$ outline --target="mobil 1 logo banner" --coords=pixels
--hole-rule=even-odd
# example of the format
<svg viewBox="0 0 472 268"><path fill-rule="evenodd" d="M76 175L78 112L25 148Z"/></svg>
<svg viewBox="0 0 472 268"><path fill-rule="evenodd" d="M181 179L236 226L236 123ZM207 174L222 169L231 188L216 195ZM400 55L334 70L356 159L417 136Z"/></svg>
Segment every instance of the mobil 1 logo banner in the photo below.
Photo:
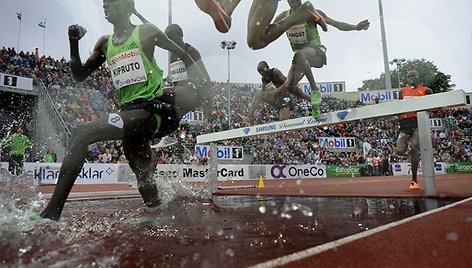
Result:
<svg viewBox="0 0 472 268"><path fill-rule="evenodd" d="M374 104L378 103L389 102L394 100L398 100L400 97L400 89L394 89L392 90L373 90L363 91L359 92L359 101L364 104Z"/></svg>
<svg viewBox="0 0 472 268"><path fill-rule="evenodd" d="M356 150L356 138L352 137L319 137L319 145L322 147L326 148L331 151L353 152L357 151Z"/></svg>
<svg viewBox="0 0 472 268"><path fill-rule="evenodd" d="M225 146L217 146L217 159L222 160L242 160L243 158L244 150L243 152L243 147ZM211 157L210 146L208 145L195 145L195 151L197 155L198 158L209 157Z"/></svg>
<svg viewBox="0 0 472 268"><path fill-rule="evenodd" d="M182 122L194 122L203 123L204 119L204 115L203 112L199 111L191 111L184 115L181 119Z"/></svg>
<svg viewBox="0 0 472 268"><path fill-rule="evenodd" d="M326 165L281 165L278 164L274 165L266 165L266 175L268 179L303 179L322 178L326 178Z"/></svg>
<svg viewBox="0 0 472 268"><path fill-rule="evenodd" d="M345 81L341 81L339 82L329 82L315 83L318 87L321 94L337 93L341 93L346 91ZM311 94L312 90L310 84L306 83L300 83L299 86L307 94Z"/></svg>
<svg viewBox="0 0 472 268"><path fill-rule="evenodd" d="M232 147L232 159L235 160L242 160L243 158L243 147Z"/></svg>

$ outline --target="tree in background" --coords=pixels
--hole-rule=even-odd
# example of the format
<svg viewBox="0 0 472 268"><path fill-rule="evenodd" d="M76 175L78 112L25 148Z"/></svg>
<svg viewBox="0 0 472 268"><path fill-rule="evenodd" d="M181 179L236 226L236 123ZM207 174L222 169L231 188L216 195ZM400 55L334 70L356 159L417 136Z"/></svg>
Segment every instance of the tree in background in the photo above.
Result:
<svg viewBox="0 0 472 268"><path fill-rule="evenodd" d="M420 76L420 80L423 85L432 89L434 93L446 92L454 89L455 85L451 80L451 76L439 71L437 67L430 61L423 59L416 59L412 60L409 60L401 65L400 74L400 78L401 86L398 85L397 67L391 72L392 86L394 88L404 87L406 84L406 75L408 71L414 69L418 71ZM379 90L386 89L385 80L385 73L382 73L379 78L363 80L363 86L357 89L358 91L373 90Z"/></svg>

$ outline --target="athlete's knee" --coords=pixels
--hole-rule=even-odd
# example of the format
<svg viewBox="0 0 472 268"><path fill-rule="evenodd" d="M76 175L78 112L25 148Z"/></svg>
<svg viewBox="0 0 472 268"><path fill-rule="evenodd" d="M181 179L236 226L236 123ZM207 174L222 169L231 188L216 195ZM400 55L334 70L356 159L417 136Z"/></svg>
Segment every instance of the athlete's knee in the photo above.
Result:
<svg viewBox="0 0 472 268"><path fill-rule="evenodd" d="M305 59L305 54L304 56L303 50L297 50L294 54L294 59Z"/></svg>
<svg viewBox="0 0 472 268"><path fill-rule="evenodd" d="M411 139L410 144L411 149L413 152L413 150L418 153L420 151L420 147L419 140L417 136L415 136Z"/></svg>
<svg viewBox="0 0 472 268"><path fill-rule="evenodd" d="M265 42L262 37L256 35L254 36L248 36L247 39L247 44L250 48L254 50L258 50L264 48L268 45L268 42Z"/></svg>
<svg viewBox="0 0 472 268"><path fill-rule="evenodd" d="M71 128L71 133L70 142L71 146L84 146L88 145L93 142L91 140L91 135L87 135L86 130L87 130L86 126L81 124L82 125L75 126Z"/></svg>
<svg viewBox="0 0 472 268"><path fill-rule="evenodd" d="M395 150L395 153L400 156L404 155L407 149L407 145L401 143L397 143Z"/></svg>
<svg viewBox="0 0 472 268"><path fill-rule="evenodd" d="M309 63L307 56L304 50L299 50L295 52L293 58L293 63L298 65L303 64Z"/></svg>
<svg viewBox="0 0 472 268"><path fill-rule="evenodd" d="M410 154L414 155L419 154L420 148L419 144L413 143L411 143L410 146Z"/></svg>

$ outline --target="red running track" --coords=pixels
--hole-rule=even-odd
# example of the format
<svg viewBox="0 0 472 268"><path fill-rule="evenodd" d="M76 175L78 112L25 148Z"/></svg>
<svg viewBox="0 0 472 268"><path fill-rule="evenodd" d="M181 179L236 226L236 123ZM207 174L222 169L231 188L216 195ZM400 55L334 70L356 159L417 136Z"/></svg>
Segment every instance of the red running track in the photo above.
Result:
<svg viewBox="0 0 472 268"><path fill-rule="evenodd" d="M254 248L249 248L243 244L237 247L237 252L229 252L236 258L218 266L200 263L212 267L244 267L254 265L258 267L273 267L277 266L290 267L469 267L472 262L470 251L472 244L472 200L466 199L458 203L389 223L379 220L379 227L360 232L354 232L346 237L336 237L326 232L326 241L315 246L303 247L301 243L297 246L296 239L287 237L290 243L285 244L285 250L278 249L277 254L267 255L269 248L254 252ZM281 196L285 195L298 196L354 197L384 197L425 198L424 190L412 191L408 190L409 177L366 177L364 178L346 178L311 180L266 180L264 188L233 188L257 184L257 180L245 181L220 182L219 186L232 188L219 190L216 195L223 196L248 195ZM115 185L75 185L70 198L79 200L139 197L137 191L125 183ZM472 196L472 177L468 175L436 175L436 187L438 191L438 200L446 198L467 198ZM227 226L234 219L242 224L263 218L258 210L240 210L241 216L234 215L232 211L211 206L207 208L193 204L195 210L190 212L198 214L201 210L218 217L213 218L220 226ZM177 252L191 253L199 243L187 232L185 244L181 239L165 239L165 247L174 249L175 257L179 256ZM291 226L278 225L276 220L264 225L261 240L272 233L290 230ZM200 248L221 246L227 243L217 235L199 246ZM42 186L38 188L48 197L52 191L54 186ZM127 256L122 264L130 265L139 252ZM171 262L172 255L168 261L163 261L160 266L176 267L180 264ZM329 220L333 226L342 226L343 222L335 222L335 217ZM156 252L157 246L152 247L148 238L147 246L151 252ZM206 223L200 227L194 222L196 231L212 223ZM71 216L72 210L65 213L66 222ZM177 229L186 229L185 224L181 222ZM148 267L142 262L135 266ZM424 184L420 177L420 186L424 189ZM139 202L131 205L139 207ZM173 209L179 209L177 203ZM295 236L298 231L292 229ZM127 231L132 235L133 229ZM279 254L288 251L284 256ZM298 223L295 218L293 224ZM298 230L302 236L303 231Z"/></svg>

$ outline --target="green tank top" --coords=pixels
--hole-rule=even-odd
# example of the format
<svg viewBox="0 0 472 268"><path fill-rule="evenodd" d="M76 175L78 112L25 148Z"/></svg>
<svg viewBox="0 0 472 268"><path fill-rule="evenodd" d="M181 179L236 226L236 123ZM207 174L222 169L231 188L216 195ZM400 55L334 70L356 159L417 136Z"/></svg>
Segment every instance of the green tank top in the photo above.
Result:
<svg viewBox="0 0 472 268"><path fill-rule="evenodd" d="M286 34L290 42L291 47L294 53L295 52L305 47L316 47L321 45L320 37L316 25L309 25L306 21L302 21L288 29L286 32ZM291 10L286 10L286 18L291 14Z"/></svg>
<svg viewBox="0 0 472 268"><path fill-rule="evenodd" d="M150 100L163 95L163 71L157 65L154 58L151 61L147 58L142 48L139 36L139 32L140 26L136 26L128 39L124 44L117 46L113 46L113 34L108 36L108 43L106 57L109 68L111 73L114 86L116 90L116 94L119 104L125 104L138 99L146 100Z"/></svg>
<svg viewBox="0 0 472 268"><path fill-rule="evenodd" d="M15 133L13 134L7 138L7 141L9 145L10 151L10 155L17 156L24 156L26 153L26 151L31 145L30 141L28 137L22 134Z"/></svg>

